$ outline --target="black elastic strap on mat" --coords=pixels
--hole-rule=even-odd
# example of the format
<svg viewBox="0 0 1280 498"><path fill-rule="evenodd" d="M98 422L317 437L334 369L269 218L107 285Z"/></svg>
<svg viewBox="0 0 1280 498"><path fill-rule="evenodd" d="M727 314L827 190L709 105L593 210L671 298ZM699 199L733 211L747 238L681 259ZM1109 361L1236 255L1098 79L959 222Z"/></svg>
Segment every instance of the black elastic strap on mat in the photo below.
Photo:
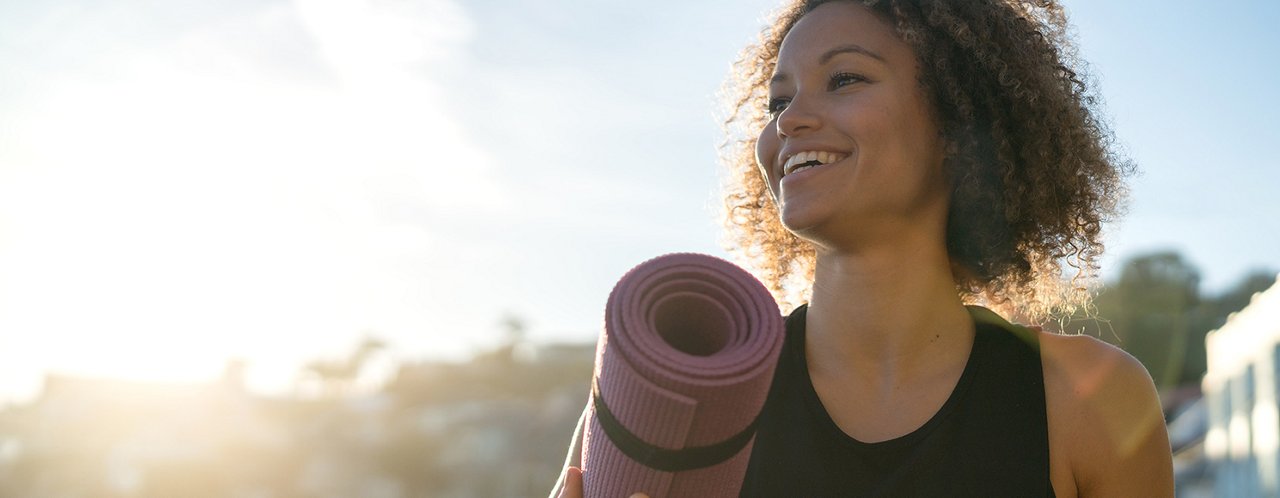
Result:
<svg viewBox="0 0 1280 498"><path fill-rule="evenodd" d="M672 449L658 447L645 442L622 425L607 407L601 395L598 383L593 379L593 404L595 413L606 435L625 455L646 466L657 470L669 472L687 471L708 467L724 461L734 456L748 444L754 435L760 414L742 431L719 443L707 446Z"/></svg>

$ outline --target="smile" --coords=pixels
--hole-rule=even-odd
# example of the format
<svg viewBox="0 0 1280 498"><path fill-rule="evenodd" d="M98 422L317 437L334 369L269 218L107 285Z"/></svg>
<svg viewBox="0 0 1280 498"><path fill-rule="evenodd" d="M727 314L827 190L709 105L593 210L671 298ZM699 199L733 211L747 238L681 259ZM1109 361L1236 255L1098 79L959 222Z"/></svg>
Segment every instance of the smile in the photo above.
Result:
<svg viewBox="0 0 1280 498"><path fill-rule="evenodd" d="M783 177L802 170L836 162L848 157L848 154L820 151L803 151L795 154L788 158L783 167Z"/></svg>

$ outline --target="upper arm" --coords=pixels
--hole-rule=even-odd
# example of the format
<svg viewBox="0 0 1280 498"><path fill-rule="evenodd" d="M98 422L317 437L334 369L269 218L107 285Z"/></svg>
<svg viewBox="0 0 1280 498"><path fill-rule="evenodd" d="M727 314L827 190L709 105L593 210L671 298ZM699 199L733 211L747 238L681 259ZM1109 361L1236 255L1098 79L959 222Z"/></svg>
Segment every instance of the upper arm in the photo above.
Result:
<svg viewBox="0 0 1280 498"><path fill-rule="evenodd" d="M576 467L581 468L581 451L585 430L585 426L590 407L590 403L584 409L582 414L579 419L571 439L570 444L561 473L552 489L550 496L553 498L558 496L566 478L569 467Z"/></svg>
<svg viewBox="0 0 1280 498"><path fill-rule="evenodd" d="M590 410L590 405L584 408L572 437L569 453L566 458L566 463L565 468L572 466L581 468L581 458L583 438L585 433L585 426Z"/></svg>
<svg viewBox="0 0 1280 498"><path fill-rule="evenodd" d="M1080 496L1173 496L1172 456L1163 415L1155 387L1145 368L1130 355L1111 345L1088 336L1060 336L1044 335L1041 344L1045 362L1047 403L1051 410L1051 432L1055 431L1067 458Z"/></svg>

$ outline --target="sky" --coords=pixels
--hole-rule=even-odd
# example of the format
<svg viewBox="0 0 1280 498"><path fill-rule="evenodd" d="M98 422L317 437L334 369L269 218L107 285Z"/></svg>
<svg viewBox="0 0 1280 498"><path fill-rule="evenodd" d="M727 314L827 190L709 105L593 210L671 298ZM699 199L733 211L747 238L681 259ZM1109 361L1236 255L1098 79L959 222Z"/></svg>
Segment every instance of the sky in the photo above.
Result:
<svg viewBox="0 0 1280 498"><path fill-rule="evenodd" d="M647 258L681 250L725 256L719 242L716 93L735 55L757 32L775 1L599 2L484 0L270 0L125 2L0 0L0 195L0 401L30 399L46 372L165 381L196 381L216 376L230 357L248 361L250 386L265 392L286 392L304 361L345 355L366 334L392 345L382 365L425 358L459 359L500 342L503 316L519 316L532 340L588 342L597 336L606 297L618 277ZM1252 268L1280 269L1280 205L1271 192L1279 185L1280 101L1273 88L1280 77L1280 2L1234 1L1229 8L1191 1L1127 2L1074 0L1065 3L1119 143L1139 167L1127 216L1108 230L1103 276L1113 278L1125 257L1174 248L1201 270L1205 291L1223 290Z"/></svg>

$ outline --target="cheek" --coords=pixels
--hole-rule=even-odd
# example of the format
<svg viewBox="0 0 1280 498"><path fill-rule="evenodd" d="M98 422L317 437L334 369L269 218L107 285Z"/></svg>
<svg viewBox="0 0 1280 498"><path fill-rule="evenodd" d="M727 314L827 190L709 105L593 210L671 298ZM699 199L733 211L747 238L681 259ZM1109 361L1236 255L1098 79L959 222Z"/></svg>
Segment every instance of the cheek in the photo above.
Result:
<svg viewBox="0 0 1280 498"><path fill-rule="evenodd" d="M780 145L772 125L765 128L757 139L755 150L756 165L763 177L771 186L774 180L770 174L775 157L776 158Z"/></svg>
<svg viewBox="0 0 1280 498"><path fill-rule="evenodd" d="M774 159L777 155L780 145L775 137L772 139L768 137L770 133L767 131L757 139L755 150L755 161L757 172L767 188L772 199L776 202L779 198L779 178L775 178L772 172L773 168Z"/></svg>

